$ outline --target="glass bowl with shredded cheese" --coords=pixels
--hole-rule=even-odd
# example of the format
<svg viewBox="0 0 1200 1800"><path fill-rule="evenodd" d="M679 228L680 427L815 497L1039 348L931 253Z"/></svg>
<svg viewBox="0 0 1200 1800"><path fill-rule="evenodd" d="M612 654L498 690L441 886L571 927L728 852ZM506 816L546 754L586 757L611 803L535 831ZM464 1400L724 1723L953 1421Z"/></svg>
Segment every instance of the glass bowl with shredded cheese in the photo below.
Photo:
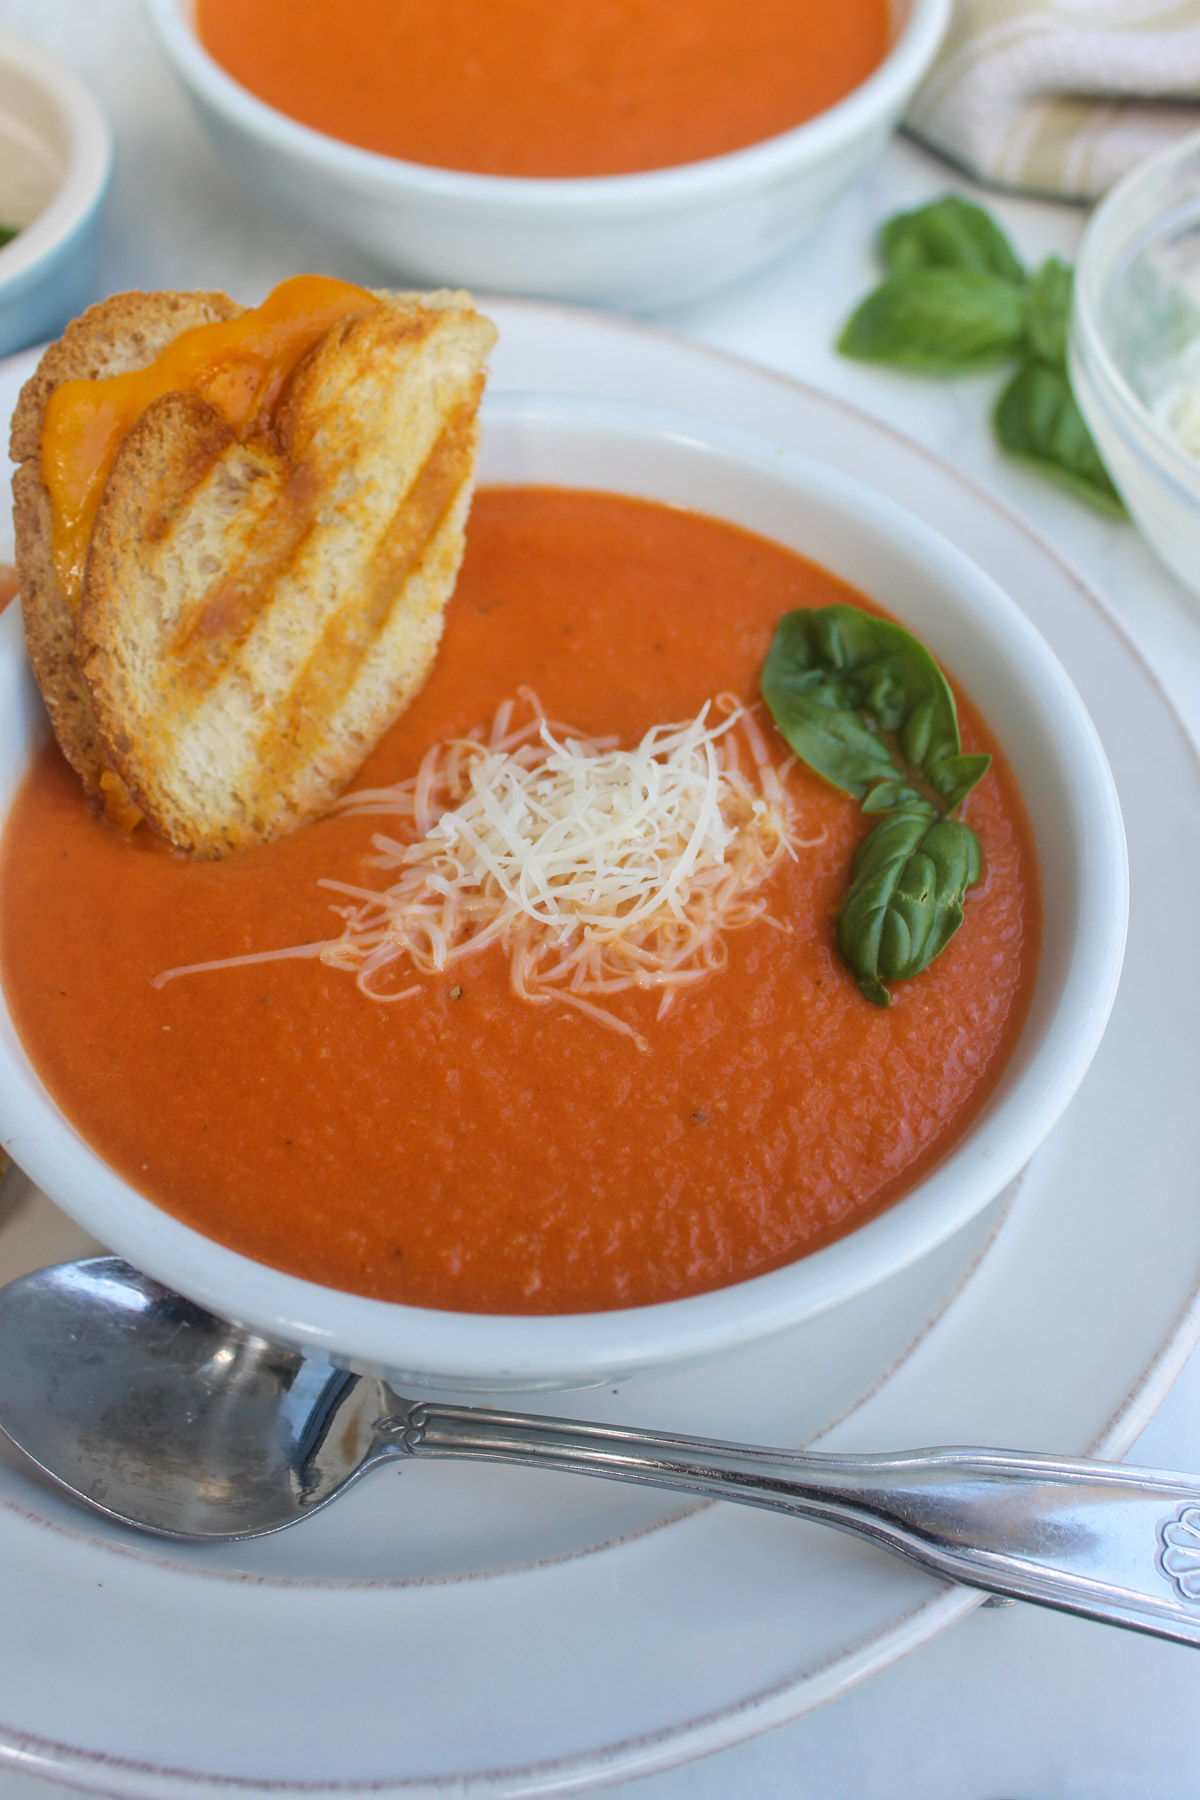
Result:
<svg viewBox="0 0 1200 1800"><path fill-rule="evenodd" d="M1070 346L1071 377L1078 401L1108 467L1134 519L1153 548L1192 593L1200 597L1200 134L1195 132L1137 168L1111 191L1092 217L1082 241L1076 267Z"/></svg>

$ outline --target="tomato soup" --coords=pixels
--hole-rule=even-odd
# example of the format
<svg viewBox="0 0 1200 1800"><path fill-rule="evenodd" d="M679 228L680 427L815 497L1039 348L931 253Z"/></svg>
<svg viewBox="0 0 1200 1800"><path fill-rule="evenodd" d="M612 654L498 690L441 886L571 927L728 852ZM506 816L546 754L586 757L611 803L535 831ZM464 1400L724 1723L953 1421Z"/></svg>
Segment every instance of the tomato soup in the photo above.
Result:
<svg viewBox="0 0 1200 1800"><path fill-rule="evenodd" d="M192 1227L258 1260L338 1288L427 1306L507 1313L595 1310L661 1301L731 1283L795 1259L860 1225L906 1191L957 1139L995 1084L1025 1014L1040 942L1037 871L1019 797L1001 757L966 803L986 864L958 935L925 974L896 986L890 1009L865 1002L838 957L832 928L853 852L869 827L856 803L801 768L792 775L805 845L769 879L772 915L728 935L728 966L682 994L661 1020L655 994L625 992L610 1003L648 1048L563 1005L534 1006L514 996L502 947L494 945L392 1005L365 998L349 975L310 959L207 971L153 987L154 976L176 965L328 939L340 929L321 876L378 889L388 881L368 866L377 818L332 817L269 846L215 864L183 861L140 831L130 841L94 818L56 749L44 750L11 812L0 865L0 964L10 1009L39 1073L71 1121L124 1178ZM653 724L693 717L707 698L728 689L751 703L775 624L789 608L860 598L825 572L781 547L699 515L628 499L556 490L496 489L479 494L439 657L427 686L370 758L357 786L377 786L411 776L429 746L490 722L499 703L529 683L553 718L632 744ZM981 719L960 696L964 748L996 750ZM764 719L778 761L787 750Z"/></svg>
<svg viewBox="0 0 1200 1800"><path fill-rule="evenodd" d="M324 0L197 0L197 27L204 46L242 85L280 111L328 135L393 157L451 169L521 177L603 176L682 164L732 151L789 130L848 94L881 62L889 44L886 0L753 0L473 0L362 0L336 8Z"/></svg>

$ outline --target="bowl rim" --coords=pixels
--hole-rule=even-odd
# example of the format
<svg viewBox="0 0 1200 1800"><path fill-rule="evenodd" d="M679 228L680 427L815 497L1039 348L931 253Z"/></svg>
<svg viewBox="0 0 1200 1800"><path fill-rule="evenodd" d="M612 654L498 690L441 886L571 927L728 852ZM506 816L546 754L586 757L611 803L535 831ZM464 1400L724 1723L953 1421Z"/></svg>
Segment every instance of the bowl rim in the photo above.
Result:
<svg viewBox="0 0 1200 1800"><path fill-rule="evenodd" d="M79 76L44 50L8 30L0 29L0 64L7 64L47 98L63 122L68 145L67 168L53 197L33 221L0 250L0 298L9 299L43 273L46 264L56 259L101 204L112 174L114 155L112 130L98 102Z"/></svg>
<svg viewBox="0 0 1200 1800"><path fill-rule="evenodd" d="M582 1314L500 1315L444 1311L367 1298L286 1274L231 1250L172 1217L117 1176L66 1121L32 1070L4 1005L0 1004L0 1120L3 1140L29 1175L94 1234L156 1278L216 1312L291 1343L306 1343L356 1365L423 1382L487 1389L584 1386L650 1368L677 1365L759 1339L850 1300L945 1242L1016 1176L1060 1116L1096 1051L1116 993L1128 919L1128 868L1119 800L1097 733L1073 685L1028 618L991 578L922 521L852 477L757 434L634 403L507 393L485 402L491 423L574 429L712 453L871 524L874 533L953 585L978 625L1020 645L1025 683L1050 704L1056 740L1066 746L1062 781L1081 819L1080 840L1105 878L1081 890L1078 921L1056 1005L1009 1096L986 1106L964 1136L912 1191L845 1237L779 1269L708 1292L646 1306ZM32 693L13 607L0 621L0 683L24 681ZM1023 1127L1012 1130L1013 1099L1024 1104ZM1004 1124L988 1142L992 1110Z"/></svg>
<svg viewBox="0 0 1200 1800"><path fill-rule="evenodd" d="M1113 217L1143 185L1150 184L1174 164L1200 155L1200 129L1180 136L1126 173L1106 194L1089 217L1077 251L1071 313L1071 355L1080 360L1101 401L1118 414L1113 423L1133 429L1140 446L1163 466L1160 471L1192 501L1200 495L1200 467L1160 424L1132 386L1111 353L1100 318L1108 277L1116 264L1139 238L1146 238L1166 215L1144 219L1136 230L1111 247L1104 241L1113 229Z"/></svg>
<svg viewBox="0 0 1200 1800"><path fill-rule="evenodd" d="M778 135L718 156L658 169L592 177L523 177L460 171L394 158L347 143L289 117L245 88L204 48L194 27L194 0L143 0L145 13L176 73L204 102L274 148L349 181L381 191L415 192L430 200L474 202L481 206L543 207L653 209L666 202L708 198L767 181L799 163L813 162L877 125L904 102L932 62L949 25L954 0L911 0L908 14L885 57L865 79L834 105Z"/></svg>

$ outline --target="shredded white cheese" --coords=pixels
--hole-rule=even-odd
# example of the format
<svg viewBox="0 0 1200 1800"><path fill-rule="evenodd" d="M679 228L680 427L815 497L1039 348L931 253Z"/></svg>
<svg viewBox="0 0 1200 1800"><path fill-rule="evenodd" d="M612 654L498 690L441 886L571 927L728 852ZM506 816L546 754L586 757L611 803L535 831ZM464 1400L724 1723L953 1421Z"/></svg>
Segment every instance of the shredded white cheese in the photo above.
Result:
<svg viewBox="0 0 1200 1800"><path fill-rule="evenodd" d="M403 1001L420 988L380 986L380 976L398 962L422 975L440 973L497 942L508 954L513 992L541 1006L559 1000L644 1043L635 1030L596 1001L632 989L659 989L661 1017L681 987L699 982L726 962L724 934L762 918L781 930L760 890L773 869L801 845L783 768L776 768L752 712L723 695L689 722L655 726L633 750L548 722L535 695L526 689L499 709L490 733L439 743L429 751L415 777L390 788L352 792L336 808L343 815L393 816L407 827L404 838L375 835L372 867L397 875L381 892L327 879L321 884L347 899L342 935L323 943L168 970L156 985L186 973L305 955L354 974L362 991L376 1000Z"/></svg>

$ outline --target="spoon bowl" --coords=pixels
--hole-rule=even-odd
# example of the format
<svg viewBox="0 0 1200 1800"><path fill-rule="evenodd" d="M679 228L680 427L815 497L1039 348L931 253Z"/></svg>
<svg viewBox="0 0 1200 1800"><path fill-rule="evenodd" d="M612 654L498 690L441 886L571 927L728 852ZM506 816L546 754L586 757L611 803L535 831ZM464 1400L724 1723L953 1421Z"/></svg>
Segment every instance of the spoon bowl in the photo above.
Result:
<svg viewBox="0 0 1200 1800"><path fill-rule="evenodd" d="M293 1524L330 1500L381 1457L398 1453L373 1427L396 1403L382 1382L354 1376L319 1353L291 1350L219 1319L113 1257L101 1257L36 1272L12 1283L0 1293L0 1362L4 1392L0 1420L4 1432L43 1472L109 1517L140 1529L192 1541L261 1536Z"/></svg>

